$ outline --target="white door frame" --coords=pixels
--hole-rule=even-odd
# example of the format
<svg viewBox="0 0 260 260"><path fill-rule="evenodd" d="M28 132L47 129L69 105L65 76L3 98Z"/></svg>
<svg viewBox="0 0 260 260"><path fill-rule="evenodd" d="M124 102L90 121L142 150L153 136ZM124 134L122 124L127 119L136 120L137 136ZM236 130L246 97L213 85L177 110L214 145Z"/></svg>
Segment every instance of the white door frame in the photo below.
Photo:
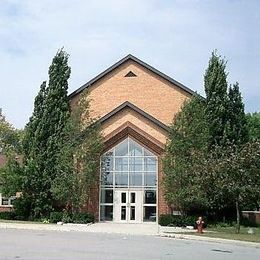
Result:
<svg viewBox="0 0 260 260"><path fill-rule="evenodd" d="M143 219L143 191L139 189L115 189L114 192L114 220L115 222L126 223L141 223ZM134 217L131 215L134 214ZM124 216L123 218L122 220L122 216ZM124 195L121 194L126 194Z"/></svg>

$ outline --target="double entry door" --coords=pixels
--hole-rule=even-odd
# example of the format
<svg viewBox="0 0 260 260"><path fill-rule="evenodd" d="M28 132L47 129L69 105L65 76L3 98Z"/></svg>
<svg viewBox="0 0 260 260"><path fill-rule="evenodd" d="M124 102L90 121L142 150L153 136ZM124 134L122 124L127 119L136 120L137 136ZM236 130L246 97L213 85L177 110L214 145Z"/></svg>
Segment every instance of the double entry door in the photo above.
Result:
<svg viewBox="0 0 260 260"><path fill-rule="evenodd" d="M142 198L143 192L138 190L123 190L119 189L121 190L115 190L114 203L114 222L134 223L138 223L142 222Z"/></svg>

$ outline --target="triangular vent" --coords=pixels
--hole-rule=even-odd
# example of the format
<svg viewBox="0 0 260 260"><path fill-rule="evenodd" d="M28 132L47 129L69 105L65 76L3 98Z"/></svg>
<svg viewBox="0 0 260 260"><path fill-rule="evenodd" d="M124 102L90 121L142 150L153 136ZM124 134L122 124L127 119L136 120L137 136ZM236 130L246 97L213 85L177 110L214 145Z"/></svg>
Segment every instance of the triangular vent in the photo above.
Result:
<svg viewBox="0 0 260 260"><path fill-rule="evenodd" d="M130 71L124 76L127 77L136 77L138 76L131 71Z"/></svg>

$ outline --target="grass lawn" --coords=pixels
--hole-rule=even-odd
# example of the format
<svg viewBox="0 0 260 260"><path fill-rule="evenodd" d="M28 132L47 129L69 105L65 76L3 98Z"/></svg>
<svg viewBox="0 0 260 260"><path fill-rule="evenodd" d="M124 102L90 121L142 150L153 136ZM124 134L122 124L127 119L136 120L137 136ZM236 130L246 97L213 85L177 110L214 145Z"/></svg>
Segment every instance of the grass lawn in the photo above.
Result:
<svg viewBox="0 0 260 260"><path fill-rule="evenodd" d="M212 227L214 226L206 228L206 231L210 231L211 232L206 232L202 234L194 233L192 233L193 235L210 237L217 238L229 239L236 240L248 241L252 242L256 242L260 243L260 227L255 228L251 228L254 230L254 234L248 234L249 227L241 227L240 232L240 234L236 234L236 230L235 227Z"/></svg>

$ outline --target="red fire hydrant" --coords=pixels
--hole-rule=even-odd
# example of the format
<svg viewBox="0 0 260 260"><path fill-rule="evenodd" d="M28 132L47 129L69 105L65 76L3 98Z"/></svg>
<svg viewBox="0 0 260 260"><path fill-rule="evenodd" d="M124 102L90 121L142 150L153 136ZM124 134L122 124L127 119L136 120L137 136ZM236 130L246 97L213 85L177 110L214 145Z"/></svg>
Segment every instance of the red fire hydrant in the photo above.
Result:
<svg viewBox="0 0 260 260"><path fill-rule="evenodd" d="M199 233L203 233L203 228L204 222L201 216L200 216L196 222L197 226L197 232Z"/></svg>

